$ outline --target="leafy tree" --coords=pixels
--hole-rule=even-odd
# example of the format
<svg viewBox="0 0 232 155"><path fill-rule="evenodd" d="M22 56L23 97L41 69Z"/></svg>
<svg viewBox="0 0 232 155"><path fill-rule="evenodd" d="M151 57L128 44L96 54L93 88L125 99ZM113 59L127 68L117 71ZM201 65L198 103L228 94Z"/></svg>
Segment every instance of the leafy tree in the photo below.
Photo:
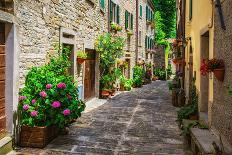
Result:
<svg viewBox="0 0 232 155"><path fill-rule="evenodd" d="M175 13L176 1L174 0L154 0L155 6L155 10L160 12L161 20L162 18L163 28L162 27L163 32L167 35L164 37L169 38L174 38L175 36L174 29L176 24L175 23Z"/></svg>

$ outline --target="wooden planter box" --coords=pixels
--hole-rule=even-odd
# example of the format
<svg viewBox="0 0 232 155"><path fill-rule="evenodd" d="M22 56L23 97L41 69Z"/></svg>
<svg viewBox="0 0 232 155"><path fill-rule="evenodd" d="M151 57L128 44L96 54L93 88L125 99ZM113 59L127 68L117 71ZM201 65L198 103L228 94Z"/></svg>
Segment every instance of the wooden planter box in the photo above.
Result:
<svg viewBox="0 0 232 155"><path fill-rule="evenodd" d="M50 142L55 138L58 136L59 130L58 128L54 126L44 127L35 127L23 126L21 127L20 138L20 146L24 147L28 147L43 148Z"/></svg>

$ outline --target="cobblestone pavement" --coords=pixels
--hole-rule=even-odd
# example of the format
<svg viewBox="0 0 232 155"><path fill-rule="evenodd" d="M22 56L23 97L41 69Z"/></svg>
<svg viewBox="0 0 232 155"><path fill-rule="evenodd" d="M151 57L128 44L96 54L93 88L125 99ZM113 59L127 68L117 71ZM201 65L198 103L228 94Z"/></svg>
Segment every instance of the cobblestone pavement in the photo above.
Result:
<svg viewBox="0 0 232 155"><path fill-rule="evenodd" d="M148 155L152 154L157 155L184 155L182 140L176 121L176 109L171 104L171 96L167 88L167 82L161 81L157 81L138 89L135 89L130 92L123 93L110 100L105 104L90 112L85 114L75 123L71 127L68 135L60 136L50 143L41 154L56 155L60 154L65 155L71 154L78 155L86 154L93 155L91 154L122 155Z"/></svg>

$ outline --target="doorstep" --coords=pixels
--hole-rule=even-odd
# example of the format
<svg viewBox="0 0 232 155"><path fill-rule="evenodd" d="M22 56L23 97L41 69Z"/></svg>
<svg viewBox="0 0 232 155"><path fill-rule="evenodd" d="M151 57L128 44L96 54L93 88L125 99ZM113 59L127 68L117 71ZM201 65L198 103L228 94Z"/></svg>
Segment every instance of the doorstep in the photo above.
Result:
<svg viewBox="0 0 232 155"><path fill-rule="evenodd" d="M12 145L12 138L9 136L5 136L4 138L0 139L0 155L4 155L8 153L13 150Z"/></svg>
<svg viewBox="0 0 232 155"><path fill-rule="evenodd" d="M83 113L87 113L101 106L107 102L109 100L107 99L101 99L94 97L96 98L94 98L90 100L85 103L86 107ZM115 96L112 96L111 99L122 93L122 91L117 91L115 94Z"/></svg>
<svg viewBox="0 0 232 155"><path fill-rule="evenodd" d="M215 153L214 147L213 147L212 143L215 142L218 147L220 143L216 136L211 132L209 131L211 130L205 129L193 128L190 130L191 138L191 148L194 154L209 155L214 155Z"/></svg>

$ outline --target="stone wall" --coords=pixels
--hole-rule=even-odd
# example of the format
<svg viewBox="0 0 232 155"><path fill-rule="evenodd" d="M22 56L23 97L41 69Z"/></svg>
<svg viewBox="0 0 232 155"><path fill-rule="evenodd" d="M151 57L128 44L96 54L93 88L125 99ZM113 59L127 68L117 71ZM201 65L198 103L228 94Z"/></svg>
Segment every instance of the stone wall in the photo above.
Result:
<svg viewBox="0 0 232 155"><path fill-rule="evenodd" d="M157 46L159 47L155 47L154 58L154 62L153 62L156 68L157 67L165 67L165 48L162 46Z"/></svg>
<svg viewBox="0 0 232 155"><path fill-rule="evenodd" d="M33 66L39 66L44 64L47 60L47 56L50 52L54 53L54 44L59 44L60 38L60 30L63 28L73 31L75 38L75 51L84 47L93 48L94 41L97 37L99 35L107 31L107 13L100 10L99 4L99 0L73 0L69 1L61 0L40 0L36 1L30 0L16 0L15 3L15 15L17 18L17 29L16 31L18 40L19 48L19 77L19 82L21 87L24 82L27 71ZM79 83L82 81L82 77L78 78Z"/></svg>
<svg viewBox="0 0 232 155"><path fill-rule="evenodd" d="M215 21L214 19L215 24L214 51L214 57L217 58L223 59L225 62L225 70L226 68L224 82L220 82L214 77L213 82L214 80L214 98L212 108L212 127L216 129L225 139L225 136L227 140L231 145L232 143L232 97L228 95L228 87L232 87L232 60L231 62L232 56L232 46L231 42L232 38L232 15L231 17L232 9L231 11L232 5L232 1L228 0L222 3L222 6L223 14L226 26L226 30L223 30L221 27L220 19L218 14L218 10L216 8L214 13Z"/></svg>

